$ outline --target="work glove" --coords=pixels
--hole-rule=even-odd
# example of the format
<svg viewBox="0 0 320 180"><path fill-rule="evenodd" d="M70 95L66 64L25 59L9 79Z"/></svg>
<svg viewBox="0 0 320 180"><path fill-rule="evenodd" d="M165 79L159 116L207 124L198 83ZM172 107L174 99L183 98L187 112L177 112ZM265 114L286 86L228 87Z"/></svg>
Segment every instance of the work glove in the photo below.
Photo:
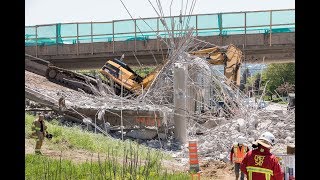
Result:
<svg viewBox="0 0 320 180"><path fill-rule="evenodd" d="M254 149L258 147L258 144L252 144L252 148Z"/></svg>

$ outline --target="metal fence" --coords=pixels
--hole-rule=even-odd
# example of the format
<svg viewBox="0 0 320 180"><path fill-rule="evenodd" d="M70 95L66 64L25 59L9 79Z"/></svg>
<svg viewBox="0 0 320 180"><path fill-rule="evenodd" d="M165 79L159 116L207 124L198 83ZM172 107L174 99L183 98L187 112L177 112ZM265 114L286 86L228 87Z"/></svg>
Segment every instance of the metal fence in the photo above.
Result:
<svg viewBox="0 0 320 180"><path fill-rule="evenodd" d="M114 44L117 41L142 41L152 39L157 39L159 35L164 38L168 37L168 31L178 35L184 32L180 30L194 27L194 36L226 36L236 34L255 34L262 33L270 35L274 33L295 32L295 9L283 9L281 10L249 11L243 12L235 12L208 14L202 14L187 16L179 16L163 17L169 29L165 29L159 17L153 18L149 18L120 20L116 20L109 22L92 22L70 23L63 23L42 25L30 26L25 26L25 46L38 46L49 45L70 44L75 44L101 42L109 42Z"/></svg>

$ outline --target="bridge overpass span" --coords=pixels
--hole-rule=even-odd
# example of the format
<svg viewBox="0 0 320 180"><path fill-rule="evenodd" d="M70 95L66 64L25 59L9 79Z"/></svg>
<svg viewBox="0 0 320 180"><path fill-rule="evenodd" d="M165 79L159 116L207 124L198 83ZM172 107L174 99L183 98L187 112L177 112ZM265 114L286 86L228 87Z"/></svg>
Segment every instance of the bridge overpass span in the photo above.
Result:
<svg viewBox="0 0 320 180"><path fill-rule="evenodd" d="M167 53L167 48L164 43L162 43L158 40L150 40L146 42L140 41L136 41L136 49L134 49L134 42L115 42L115 49L113 49L112 43L108 42L77 44L72 45L68 44L59 45L58 47L54 46L38 46L38 57L45 59L57 65L57 66L69 69L87 69L100 68L108 59L118 57L125 53L125 62L130 65L139 65L139 63L145 65L155 65L161 62ZM294 62L295 58L295 33L280 33L272 35L271 40L272 44L270 46L270 36L259 34L247 35L246 40L246 46L244 46L245 38L241 35L231 35L227 37L212 36L204 37L200 37L198 38L217 45L226 45L233 43L243 50L246 62L255 63L262 63L263 57L265 57L265 63L281 61L279 62L285 62L289 61ZM28 54L35 55L35 46L26 46L24 51ZM203 45L199 47L210 47L210 45ZM77 47L79 50L77 53Z"/></svg>
<svg viewBox="0 0 320 180"><path fill-rule="evenodd" d="M108 59L119 57L125 53L125 62L130 65L156 65L162 61L167 53L167 47L156 34L160 34L162 38L168 37L168 31L165 31L160 22L159 17L155 18L146 18L143 20L148 22L152 29L148 29L143 23L141 19L127 20L121 20L109 22L98 22L72 23L32 26L26 26L25 53L48 60L58 66L69 69L85 69L100 68ZM295 12L293 8L288 10L276 10L205 14L194 15L181 18L191 18L189 26L194 27L194 35L197 39L221 46L230 44L234 44L243 50L246 63L261 63L264 56L266 63L295 61L295 25L294 18ZM181 17L171 16L173 17L165 17L168 25L172 21L177 22L176 20ZM212 46L201 42L197 48L213 47ZM174 28L170 30L179 35L180 30ZM138 32L137 26L142 32Z"/></svg>

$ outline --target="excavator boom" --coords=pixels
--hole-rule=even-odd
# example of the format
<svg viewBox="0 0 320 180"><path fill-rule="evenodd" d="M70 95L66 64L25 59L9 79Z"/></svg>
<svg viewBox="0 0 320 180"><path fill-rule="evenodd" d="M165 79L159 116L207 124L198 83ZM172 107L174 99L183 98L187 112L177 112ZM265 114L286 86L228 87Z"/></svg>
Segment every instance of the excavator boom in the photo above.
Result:
<svg viewBox="0 0 320 180"><path fill-rule="evenodd" d="M224 65L224 74L227 78L228 79L227 84L233 83L234 84L238 87L240 86L240 67L242 60L242 51L234 45L230 44L231 45L220 47L216 46L216 47L204 49L197 51L191 52L190 54L200 57L205 57L208 61L210 64L217 65Z"/></svg>

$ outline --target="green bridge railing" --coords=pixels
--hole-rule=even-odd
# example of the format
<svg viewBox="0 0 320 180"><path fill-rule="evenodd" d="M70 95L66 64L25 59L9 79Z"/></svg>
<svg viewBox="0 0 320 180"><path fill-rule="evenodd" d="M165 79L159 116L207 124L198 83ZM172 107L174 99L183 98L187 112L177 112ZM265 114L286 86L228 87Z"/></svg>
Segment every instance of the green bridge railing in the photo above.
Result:
<svg viewBox="0 0 320 180"><path fill-rule="evenodd" d="M85 43L104 42L127 41L140 41L152 39L157 39L157 34L164 38L168 37L168 33L158 17L154 18L148 18L124 20L116 20L109 22L92 22L70 23L63 23L42 25L30 26L25 26L25 46L39 46L46 45L69 44ZM226 36L236 34L264 34L290 32L295 32L295 9L283 9L281 10L249 11L243 12L235 12L208 14L200 14L188 16L173 16L164 18L169 30L175 34L181 34L181 29L194 28L194 36Z"/></svg>

